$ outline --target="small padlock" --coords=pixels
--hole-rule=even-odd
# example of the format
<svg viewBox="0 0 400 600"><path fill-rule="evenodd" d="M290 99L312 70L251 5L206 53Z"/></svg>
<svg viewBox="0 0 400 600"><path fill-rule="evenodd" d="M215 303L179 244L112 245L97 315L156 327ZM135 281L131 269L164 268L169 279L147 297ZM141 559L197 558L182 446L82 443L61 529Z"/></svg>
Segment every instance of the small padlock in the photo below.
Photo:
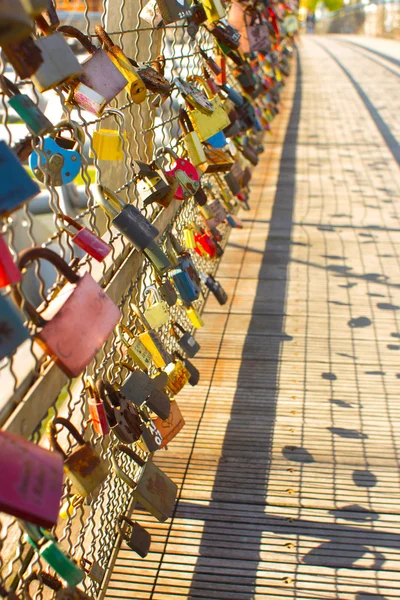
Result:
<svg viewBox="0 0 400 600"><path fill-rule="evenodd" d="M165 208L168 207L172 200L171 188L162 170L154 168L148 164L138 160L133 160L132 164L135 175L135 183L139 194L145 207L154 202L156 202Z"/></svg>
<svg viewBox="0 0 400 600"><path fill-rule="evenodd" d="M0 289L8 286L13 285L21 281L22 277L21 273L14 261L10 251L3 237L0 234Z"/></svg>
<svg viewBox="0 0 400 600"><path fill-rule="evenodd" d="M189 381L190 377L190 374L181 360L175 360L164 368L164 372L168 375L168 379L167 388L173 395L177 395Z"/></svg>
<svg viewBox="0 0 400 600"><path fill-rule="evenodd" d="M201 328L204 326L204 322L198 310L198 309L191 305L189 306L184 306L186 314L194 328L196 329Z"/></svg>
<svg viewBox="0 0 400 600"><path fill-rule="evenodd" d="M147 509L159 522L164 522L171 516L175 503L177 491L177 485L149 459L145 461L130 448L126 446L120 445L113 449L112 458L113 469L116 473L128 486L134 490L134 495L143 507ZM127 475L118 464L117 456L122 453L130 457L137 467L134 478Z"/></svg>
<svg viewBox="0 0 400 600"><path fill-rule="evenodd" d="M131 331L126 327L120 324L117 327L117 333L119 339L127 350L127 354L131 357L140 368L146 371L150 368L152 360L152 356L137 336L136 338ZM128 336L129 340L133 340L132 344L126 339L125 335Z"/></svg>
<svg viewBox="0 0 400 600"><path fill-rule="evenodd" d="M100 585L104 578L105 573L105 569L99 565L99 563L95 561L93 562L84 557L82 557L80 561L80 565L91 580L95 582Z"/></svg>
<svg viewBox="0 0 400 600"><path fill-rule="evenodd" d="M188 372L189 372L190 376L188 383L192 386L197 385L200 379L200 372L189 359L185 358L176 351L173 354L174 360L180 360L184 365Z"/></svg>
<svg viewBox="0 0 400 600"><path fill-rule="evenodd" d="M194 233L195 237L196 246L195 251L199 256L208 258L212 259L216 257L216 246L210 234L202 229Z"/></svg>
<svg viewBox="0 0 400 600"><path fill-rule="evenodd" d="M180 323L174 322L171 327L170 332L175 338L178 344L182 350L186 353L188 357L192 358L198 353L200 349L200 345L198 343L190 333L184 329ZM183 335L179 335L180 332Z"/></svg>
<svg viewBox="0 0 400 600"><path fill-rule="evenodd" d="M138 369L134 369L128 364L122 361L121 365L128 369L131 373L124 382L121 388L121 392L138 408L143 408L144 405L158 416L164 419L168 417L170 410L170 400L164 390L168 382L168 375L162 371L154 377L149 377L145 372Z"/></svg>
<svg viewBox="0 0 400 600"><path fill-rule="evenodd" d="M48 426L48 431L50 442L52 449L60 453L64 459L64 469L76 490L83 498L90 494L106 480L108 474L108 470L106 465L95 453L91 445L87 443L71 422L64 418L60 417L56 417ZM57 441L58 432L55 426L60 425L67 429L78 443L78 448L75 449L67 456Z"/></svg>
<svg viewBox="0 0 400 600"><path fill-rule="evenodd" d="M207 20L210 24L218 21L224 18L226 14L224 6L220 0L200 0L203 7L205 11L207 16Z"/></svg>
<svg viewBox="0 0 400 600"><path fill-rule="evenodd" d="M81 225L76 221L67 215L59 213L56 216L76 230L76 233L63 224L59 227L69 235L73 243L83 250L97 261L102 262L111 251L112 247L87 228Z"/></svg>
<svg viewBox="0 0 400 600"><path fill-rule="evenodd" d="M100 116L106 105L122 91L128 83L127 80L121 72L114 64L107 54L105 50L96 47L87 36L74 27L65 25L58 28L58 31L67 36L75 38L79 41L90 56L81 65L83 71L78 78L79 82L83 84L90 90L94 91L95 95L90 94L86 97L82 92L82 88L73 92L74 99L81 107L98 116ZM99 104L98 97L103 99Z"/></svg>
<svg viewBox="0 0 400 600"><path fill-rule="evenodd" d="M24 122L31 134L38 136L42 136L51 131L54 127L50 120L48 119L28 95L22 94L17 86L7 78L4 76L0 76L0 85L2 92L8 96L8 103L13 110L17 113Z"/></svg>
<svg viewBox="0 0 400 600"><path fill-rule="evenodd" d="M99 39L103 44L108 56L128 82L125 89L130 96L134 103L139 104L146 99L146 86L135 68L119 46L115 45L102 26L96 24L95 31Z"/></svg>
<svg viewBox="0 0 400 600"><path fill-rule="evenodd" d="M185 421L178 405L175 399L171 399L171 411L169 417L163 421L159 418L153 419L154 424L155 424L163 437L163 441L160 447L161 450L163 448L172 441L185 425Z"/></svg>
<svg viewBox="0 0 400 600"><path fill-rule="evenodd" d="M84 499L78 494L69 494L60 509L59 516L64 520L68 520L73 517L76 512L77 507L84 505Z"/></svg>
<svg viewBox="0 0 400 600"><path fill-rule="evenodd" d="M110 430L110 426L108 421L105 407L102 400L97 392L93 378L88 376L86 379L85 386L88 391L87 401L88 403L90 417L90 421L95 432L99 435L103 436L108 434Z"/></svg>
<svg viewBox="0 0 400 600"><path fill-rule="evenodd" d="M151 540L151 536L146 529L142 527L139 523L133 521L125 515L118 516L117 525L119 533L123 535L123 539L130 549L134 550L141 558L145 558L150 550ZM124 521L128 526L128 527L123 534L122 530Z"/></svg>
<svg viewBox="0 0 400 600"><path fill-rule="evenodd" d="M99 397L102 401L106 411L107 419L116 437L123 443L131 444L137 441L141 436L141 421L137 409L125 396L121 391L117 391L108 381L104 381L101 379L96 381L96 389Z"/></svg>
<svg viewBox="0 0 400 600"><path fill-rule="evenodd" d="M167 239L167 245L171 249L167 252L173 262L175 263L176 267L169 272L169 276L175 287L182 301L187 304L199 298L200 292L200 280L197 271L189 253L185 253L178 243L175 237L171 234Z"/></svg>
<svg viewBox="0 0 400 600"><path fill-rule="evenodd" d="M31 523L21 520L20 524L26 534L26 539L40 557L47 562L50 566L62 579L66 581L69 586L76 586L84 579L85 573L78 565L75 560L66 553L53 535L48 531Z"/></svg>
<svg viewBox="0 0 400 600"><path fill-rule="evenodd" d="M165 171L167 178L178 179L180 184L177 188L173 197L179 200L184 200L194 195L198 190L200 186L200 179L196 168L189 160L181 158L170 148L160 148L156 153L156 164L158 165L157 159L159 159L166 154L170 155L175 161L170 170Z"/></svg>
<svg viewBox="0 0 400 600"><path fill-rule="evenodd" d="M152 328L156 329L167 323L170 317L169 306L166 301L161 298L161 295L158 289L154 284L145 288L143 292L146 307L144 311L144 316Z"/></svg>
<svg viewBox="0 0 400 600"><path fill-rule="evenodd" d="M195 235L192 227L185 227L183 231L183 240L185 245L187 249L194 249L196 248L196 244Z"/></svg>
<svg viewBox="0 0 400 600"><path fill-rule="evenodd" d="M0 294L0 360L7 356L7 357L11 356L18 347L26 340L30 337L28 329L24 326L22 313L9 298Z"/></svg>
<svg viewBox="0 0 400 600"><path fill-rule="evenodd" d="M198 134L194 129L191 121L186 111L181 107L179 114L179 121L183 134L183 142L188 156L192 164L196 167L207 162L207 159L201 142Z"/></svg>
<svg viewBox="0 0 400 600"><path fill-rule="evenodd" d="M225 221L227 213L223 205L217 197L212 202L205 207L201 207L200 210L203 216L206 225L209 230L215 229L217 227Z"/></svg>
<svg viewBox="0 0 400 600"><path fill-rule="evenodd" d="M176 303L178 298L177 293L173 285L169 279L162 280L154 271L154 276L158 286L161 295L170 307L174 306Z"/></svg>
<svg viewBox="0 0 400 600"><path fill-rule="evenodd" d="M203 172L211 174L218 173L222 173L229 172L233 165L234 161L230 153L222 149L218 149L210 146L205 146L204 150L206 157L207 162L200 167Z"/></svg>
<svg viewBox="0 0 400 600"><path fill-rule="evenodd" d="M160 449L163 441L162 435L157 428L150 417L151 416L141 409L142 423L142 437L138 444L138 445L144 452L153 453Z"/></svg>
<svg viewBox="0 0 400 600"><path fill-rule="evenodd" d="M158 236L159 232L156 227L149 222L136 207L131 204L126 204L115 194L110 189L95 183L92 187L93 193L97 202L110 218L114 226L140 251L145 255L159 273L162 274L170 269L172 265L168 258L154 240Z"/></svg>
<svg viewBox="0 0 400 600"><path fill-rule="evenodd" d="M121 120L121 126L117 130L105 128L100 128L93 132L92 141L92 147L90 153L91 158L95 156L98 160L115 161L120 161L124 160L124 155L123 140L127 143L127 136L124 127L124 114L120 110L113 108L107 108L103 113L103 117L109 114L112 115L117 115Z"/></svg>
<svg viewBox="0 0 400 600"><path fill-rule="evenodd" d="M80 153L78 152L79 144L84 144L85 136L83 128L75 122L71 121L61 121L58 125L54 127L54 132L43 140L43 146L38 148L31 153L29 160L29 165L34 175L40 182L49 184L55 186L60 186L72 182L79 174L82 162ZM71 137L67 138L61 135L62 130L71 132Z"/></svg>
<svg viewBox="0 0 400 600"><path fill-rule="evenodd" d="M222 70L221 68L212 56L208 56L201 47L197 44L197 49L200 53L202 57L211 71L217 76L221 75Z"/></svg>
<svg viewBox="0 0 400 600"><path fill-rule="evenodd" d="M223 289L221 285L211 274L207 275L203 273L200 273L200 277L206 286L213 294L217 300L220 305L225 305L228 299L228 296L224 289Z"/></svg>
<svg viewBox="0 0 400 600"><path fill-rule="evenodd" d="M171 357L164 347L158 335L154 332L142 313L136 305L130 304L138 319L139 323L138 324L142 331L138 337L147 349L151 353L155 366L162 368L171 362Z"/></svg>
<svg viewBox="0 0 400 600"><path fill-rule="evenodd" d="M182 20L182 19L190 17L192 12L187 0L157 0L157 4L161 14L163 21L165 25Z"/></svg>
<svg viewBox="0 0 400 600"><path fill-rule="evenodd" d="M0 141L0 178L2 182L0 194L0 213L2 217L17 209L23 204L28 201L39 193L40 189L36 182L33 181L16 156L4 141Z"/></svg>

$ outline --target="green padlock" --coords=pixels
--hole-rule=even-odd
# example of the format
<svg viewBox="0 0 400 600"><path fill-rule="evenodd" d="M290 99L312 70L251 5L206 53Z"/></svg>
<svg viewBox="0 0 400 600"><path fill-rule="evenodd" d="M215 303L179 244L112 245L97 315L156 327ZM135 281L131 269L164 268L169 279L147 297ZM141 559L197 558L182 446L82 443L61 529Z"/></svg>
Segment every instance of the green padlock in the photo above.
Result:
<svg viewBox="0 0 400 600"><path fill-rule="evenodd" d="M17 86L4 76L0 76L0 87L3 93L9 97L8 103L22 119L31 133L37 136L42 136L54 129L54 126L51 122L42 112L29 96L20 92Z"/></svg>

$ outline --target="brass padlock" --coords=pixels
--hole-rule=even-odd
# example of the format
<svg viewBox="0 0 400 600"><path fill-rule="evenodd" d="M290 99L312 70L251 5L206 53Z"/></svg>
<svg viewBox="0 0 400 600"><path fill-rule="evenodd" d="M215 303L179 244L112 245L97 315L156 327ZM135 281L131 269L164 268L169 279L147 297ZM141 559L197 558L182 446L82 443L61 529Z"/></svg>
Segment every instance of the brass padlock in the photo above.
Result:
<svg viewBox="0 0 400 600"><path fill-rule="evenodd" d="M150 368L152 360L152 356L139 338L134 336L134 334L125 326L119 324L117 327L117 334L119 339L127 350L127 354L131 357L140 368L146 371ZM125 336L129 337L129 343L128 341Z"/></svg>
<svg viewBox="0 0 400 600"><path fill-rule="evenodd" d="M188 81L192 82L193 81L200 83L205 91L208 99L212 103L213 111L211 115L207 115L197 108L192 108L188 113L194 128L197 132L201 141L206 141L214 136L230 125L230 119L224 108L222 101L217 94L214 95L211 90L204 77L196 75L192 75L188 77Z"/></svg>
<svg viewBox="0 0 400 600"><path fill-rule="evenodd" d="M134 171L136 187L145 207L151 203L156 202L165 208L167 208L171 202L173 197L170 186L163 171L144 162L137 160L132 160L132 166Z"/></svg>
<svg viewBox="0 0 400 600"><path fill-rule="evenodd" d="M189 372L186 368L184 364L180 360L176 360L164 368L164 372L168 375L168 381L167 388L173 395L177 395L189 381L191 376Z"/></svg>
<svg viewBox="0 0 400 600"><path fill-rule="evenodd" d="M207 162L207 159L201 142L198 134L194 129L191 121L186 111L181 107L179 114L179 121L183 134L183 142L188 156L193 165L197 167Z"/></svg>
<svg viewBox="0 0 400 600"><path fill-rule="evenodd" d="M146 462L129 447L121 445L119 445L113 449L111 458L114 471L130 488L134 490L134 495L143 507L147 509L159 522L164 522L171 516L175 503L178 486L160 469L154 464L150 458ZM117 457L121 453L127 455L136 464L136 468L134 478L127 475L118 464Z"/></svg>
<svg viewBox="0 0 400 600"><path fill-rule="evenodd" d="M90 494L99 486L104 482L107 477L108 473L107 465L96 455L91 445L87 443L71 422L61 417L57 417L49 423L48 432L51 446L53 450L61 453L64 458L64 469L76 490L80 496L85 497ZM79 446L68 455L63 451L57 440L57 424L65 427L77 441Z"/></svg>
<svg viewBox="0 0 400 600"><path fill-rule="evenodd" d="M166 301L161 298L161 295L158 289L154 284L145 288L143 292L146 307L144 313L145 318L153 329L156 329L167 323L170 317L169 306Z"/></svg>
<svg viewBox="0 0 400 600"><path fill-rule="evenodd" d="M142 527L139 523L133 521L125 515L118 516L117 525L119 533L122 534L124 540L130 549L134 550L141 558L145 558L150 550L151 541L151 537L147 530ZM124 521L128 526L124 532L122 532Z"/></svg>
<svg viewBox="0 0 400 600"><path fill-rule="evenodd" d="M131 307L137 316L139 321L139 326L142 330L138 337L143 344L151 354L156 367L162 368L171 362L171 357L164 347L163 344L158 336L152 329L150 325L147 321L144 316L136 305L131 304Z"/></svg>

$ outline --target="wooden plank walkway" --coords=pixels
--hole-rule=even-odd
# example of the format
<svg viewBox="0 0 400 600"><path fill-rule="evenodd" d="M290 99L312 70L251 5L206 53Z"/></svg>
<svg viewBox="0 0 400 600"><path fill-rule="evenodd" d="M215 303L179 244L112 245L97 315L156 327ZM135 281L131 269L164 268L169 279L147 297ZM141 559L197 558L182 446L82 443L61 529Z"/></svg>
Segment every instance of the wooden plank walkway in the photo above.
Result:
<svg viewBox="0 0 400 600"><path fill-rule="evenodd" d="M400 332L399 326L400 296L399 257L400 226L397 205L399 196L398 127L399 78L377 54L373 61L342 39L303 37L298 57L284 95L281 112L252 181L251 211L242 215L247 228L233 231L218 276L230 295L230 303L222 307L210 299L205 314L206 326L196 335L203 348L196 362L202 373L201 385L181 393L180 403L188 424L166 451L157 454L156 461L180 486L179 498L173 518L163 525L139 510L138 519L152 533L152 547L147 559L141 560L125 546L120 550L107 598L238 600L269 598L379 600L400 597L400 495L399 478L400 408L398 404Z"/></svg>

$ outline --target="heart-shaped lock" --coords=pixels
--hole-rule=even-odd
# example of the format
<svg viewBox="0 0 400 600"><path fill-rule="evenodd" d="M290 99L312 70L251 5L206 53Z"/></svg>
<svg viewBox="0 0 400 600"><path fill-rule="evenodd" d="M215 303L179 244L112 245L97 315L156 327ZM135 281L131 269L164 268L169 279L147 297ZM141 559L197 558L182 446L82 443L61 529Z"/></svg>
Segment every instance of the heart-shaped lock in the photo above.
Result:
<svg viewBox="0 0 400 600"><path fill-rule="evenodd" d="M194 195L200 189L200 179L196 168L189 160L181 158L170 148L160 148L156 154L156 160L167 154L171 156L174 159L175 163L170 170L165 171L167 178L176 179L178 180L179 184L173 197L179 200L184 200Z"/></svg>

